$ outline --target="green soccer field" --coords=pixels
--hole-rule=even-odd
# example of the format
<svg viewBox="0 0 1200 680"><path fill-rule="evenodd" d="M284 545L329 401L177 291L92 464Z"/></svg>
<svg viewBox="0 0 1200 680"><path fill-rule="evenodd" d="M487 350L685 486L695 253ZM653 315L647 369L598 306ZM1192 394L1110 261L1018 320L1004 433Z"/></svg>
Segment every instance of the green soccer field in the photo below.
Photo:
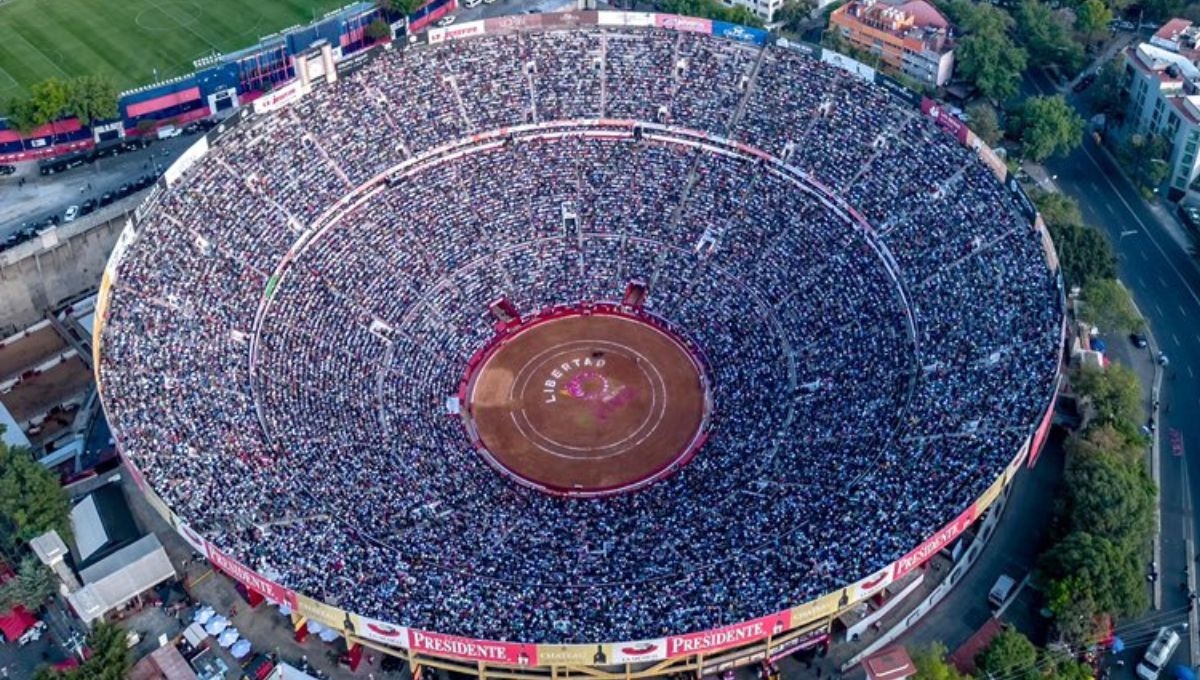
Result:
<svg viewBox="0 0 1200 680"><path fill-rule="evenodd" d="M0 0L0 102L26 94L30 85L50 77L68 77L85 74L101 74L111 77L121 90L153 82L155 74L161 79L191 73L193 60L216 51L226 53L252 45L260 37L294 25L308 23L330 10L350 4L349 0Z"/></svg>

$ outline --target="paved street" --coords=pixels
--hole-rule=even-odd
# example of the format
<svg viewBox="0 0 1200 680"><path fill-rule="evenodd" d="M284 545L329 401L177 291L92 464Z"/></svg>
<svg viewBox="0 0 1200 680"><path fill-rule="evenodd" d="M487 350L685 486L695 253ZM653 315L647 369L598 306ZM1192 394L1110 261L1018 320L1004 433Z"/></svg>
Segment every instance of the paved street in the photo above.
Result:
<svg viewBox="0 0 1200 680"><path fill-rule="evenodd" d="M90 198L99 199L102 195L144 175L158 175L183 151L198 139L198 135L182 135L175 138L153 142L148 148L102 159L55 175L41 176L36 161L17 164L18 171L15 175L0 177L0 240L21 228L23 224L41 220L51 215L61 216L68 206L80 204Z"/></svg>
<svg viewBox="0 0 1200 680"><path fill-rule="evenodd" d="M1200 368L1200 269L1188 250L1188 239L1172 216L1161 208L1150 207L1124 178L1114 161L1088 136L1081 147L1066 158L1046 163L1059 188L1079 201L1085 220L1107 233L1118 254L1120 274L1151 327L1151 348L1165 352L1171 361L1162 374L1158 428L1161 437L1158 455L1162 517L1160 572L1161 602L1155 624L1181 621L1187 614L1187 590L1196 588L1196 529L1192 499L1200 492L1200 458L1196 454L1200 441L1200 387L1195 379ZM1196 621L1193 613L1190 633L1175 660L1197 664ZM1030 72L1029 79L1037 90L1050 94L1054 88L1041 74ZM1136 639L1143 644L1132 652L1140 653L1148 641L1143 634Z"/></svg>

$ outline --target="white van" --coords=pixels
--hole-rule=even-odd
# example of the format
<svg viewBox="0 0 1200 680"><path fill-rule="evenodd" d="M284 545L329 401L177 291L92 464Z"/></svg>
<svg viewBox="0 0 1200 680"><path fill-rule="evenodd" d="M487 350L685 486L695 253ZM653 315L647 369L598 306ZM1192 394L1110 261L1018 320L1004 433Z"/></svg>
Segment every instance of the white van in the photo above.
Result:
<svg viewBox="0 0 1200 680"><path fill-rule="evenodd" d="M995 609L999 609L1008 600L1016 586L1016 580L1006 574L1002 574L997 580L989 592L988 597L989 604Z"/></svg>
<svg viewBox="0 0 1200 680"><path fill-rule="evenodd" d="M1137 675L1144 680L1156 680L1164 667L1170 660L1180 643L1180 638L1176 631L1168 627L1163 627L1159 631L1157 636L1136 668Z"/></svg>

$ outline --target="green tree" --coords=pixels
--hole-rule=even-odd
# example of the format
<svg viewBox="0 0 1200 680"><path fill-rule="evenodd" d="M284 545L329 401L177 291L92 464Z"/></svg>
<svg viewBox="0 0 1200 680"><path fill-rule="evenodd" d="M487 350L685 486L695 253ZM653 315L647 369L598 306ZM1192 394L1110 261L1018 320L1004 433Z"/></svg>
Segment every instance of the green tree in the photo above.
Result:
<svg viewBox="0 0 1200 680"><path fill-rule="evenodd" d="M956 54L957 69L960 75L973 83L985 97L993 101L1004 101L1016 95L1021 72L1026 68L1027 59L1025 51L1017 46L1003 33L982 32L968 35L960 41ZM989 4L979 7L990 8Z"/></svg>
<svg viewBox="0 0 1200 680"><path fill-rule="evenodd" d="M1047 669L1046 680L1094 680L1094 671L1088 664L1080 662L1070 655L1065 653L1046 650L1046 658L1043 662Z"/></svg>
<svg viewBox="0 0 1200 680"><path fill-rule="evenodd" d="M56 590L56 580L52 572L34 556L28 555L22 559L15 577L0 585L0 611L5 611L18 604L23 605L31 611L40 607Z"/></svg>
<svg viewBox="0 0 1200 680"><path fill-rule="evenodd" d="M1055 629L1066 643L1078 648L1085 647L1097 638L1097 621L1099 613L1094 602L1087 595L1088 587L1075 576L1068 576L1063 578L1050 580L1044 587L1047 607L1054 616Z"/></svg>
<svg viewBox="0 0 1200 680"><path fill-rule="evenodd" d="M1148 602L1139 553L1125 549L1107 538L1082 531L1074 531L1044 554L1039 562L1039 567L1050 582L1060 581L1064 585L1054 586L1056 594L1064 591L1068 597L1050 601L1050 609L1060 619L1064 613L1054 608L1064 606L1066 600L1083 598L1093 603L1096 611L1112 613L1121 616L1136 616L1146 609Z"/></svg>
<svg viewBox="0 0 1200 680"><path fill-rule="evenodd" d="M1132 370L1122 364L1114 363L1105 368L1090 366L1084 366L1071 371L1071 384L1077 394L1090 402L1096 414L1096 418L1099 424L1111 424L1119 429L1123 424L1141 422L1143 411L1141 388L1136 375Z"/></svg>
<svg viewBox="0 0 1200 680"><path fill-rule="evenodd" d="M1163 136L1154 134L1148 135L1131 135L1127 144L1118 152L1127 166L1132 166L1132 173L1136 182L1145 189L1152 189L1159 186L1166 178L1170 168L1165 159L1169 151L1169 144Z"/></svg>
<svg viewBox="0 0 1200 680"><path fill-rule="evenodd" d="M988 647L977 656L975 663L984 676L1014 680L1035 674L1037 659L1037 649L1026 636L1011 627L1007 627L994 637Z"/></svg>
<svg viewBox="0 0 1200 680"><path fill-rule="evenodd" d="M1134 553L1145 538L1152 534L1154 505L1156 500L1156 487L1140 463L1132 464L1125 461L1116 452L1097 452L1090 455L1076 455L1071 457L1066 473L1066 483L1070 493L1071 525L1077 529L1101 536Z"/></svg>
<svg viewBox="0 0 1200 680"><path fill-rule="evenodd" d="M95 121L114 119L118 114L118 92L114 83L106 77L95 75L86 75L72 79L68 84L65 108L66 113L78 117L82 125L89 126Z"/></svg>
<svg viewBox="0 0 1200 680"><path fill-rule="evenodd" d="M391 36L391 29L389 24L381 18L377 18L368 24L365 30L366 36L373 41L378 41Z"/></svg>
<svg viewBox="0 0 1200 680"><path fill-rule="evenodd" d="M978 102L967 106L966 111L970 121L969 126L975 133L979 137L987 144L994 147L1001 141L1003 135L998 116L995 109L986 102Z"/></svg>
<svg viewBox="0 0 1200 680"><path fill-rule="evenodd" d="M1103 0L1083 0L1076 8L1076 27L1089 41L1093 41L1101 34L1107 30L1108 25L1113 19L1113 13Z"/></svg>
<svg viewBox="0 0 1200 680"><path fill-rule="evenodd" d="M1114 455L1120 460L1129 465L1140 465L1144 457L1145 443L1140 437L1132 438L1112 424L1101 423L1089 426L1086 431L1067 440L1066 451L1069 459L1106 454Z"/></svg>
<svg viewBox="0 0 1200 680"><path fill-rule="evenodd" d="M787 0L774 16L775 21L782 22L782 29L795 32L800 30L801 26L808 20L815 8L815 3L810 0Z"/></svg>
<svg viewBox="0 0 1200 680"><path fill-rule="evenodd" d="M385 12L385 14L408 16L414 13L421 7L425 0L376 0L376 6Z"/></svg>
<svg viewBox="0 0 1200 680"><path fill-rule="evenodd" d="M1078 146L1082 141L1084 122L1061 94L1053 96L1035 96L1026 100L1021 111L1022 145L1024 156L1036 162L1041 162L1055 155L1064 156Z"/></svg>
<svg viewBox="0 0 1200 680"><path fill-rule="evenodd" d="M27 134L43 124L39 120L36 108L31 100L14 98L9 100L5 106L5 114L10 125L19 132Z"/></svg>
<svg viewBox="0 0 1200 680"><path fill-rule="evenodd" d="M55 78L51 78L35 84L30 88L30 100L34 107L39 125L47 123L58 118L65 112L69 99L70 89L68 82Z"/></svg>
<svg viewBox="0 0 1200 680"><path fill-rule="evenodd" d="M1077 205L1070 197L1060 193L1037 192L1033 197L1056 247L1064 277L1068 285L1082 287L1097 279L1111 279L1117 275L1116 260L1111 245L1102 233L1096 229L1083 224Z"/></svg>
<svg viewBox="0 0 1200 680"><path fill-rule="evenodd" d="M1087 91L1086 102L1092 112L1108 115L1116 115L1122 111L1121 90L1124 79L1124 72L1120 59L1113 59L1106 62L1097 72L1097 79Z"/></svg>
<svg viewBox="0 0 1200 680"><path fill-rule="evenodd" d="M1034 0L1022 0L1013 11L1016 24L1016 33L1029 56L1030 63L1039 66L1056 64L1069 72L1074 73L1083 62L1085 57L1083 45L1076 39L1074 32L1062 14L1056 12L1047 4Z"/></svg>
<svg viewBox="0 0 1200 680"><path fill-rule="evenodd" d="M916 669L915 680L969 680L969 676L964 675L946 660L947 652L945 645L939 642L935 642L928 647L911 651L911 657Z"/></svg>
<svg viewBox="0 0 1200 680"><path fill-rule="evenodd" d="M1144 320L1138 314L1128 290L1115 279L1094 279L1082 287L1082 304L1078 314L1081 319L1105 331L1122 332L1142 331L1145 326Z"/></svg>
<svg viewBox="0 0 1200 680"><path fill-rule="evenodd" d="M0 538L11 548L50 530L57 530L65 541L70 541L69 502L56 477L33 459L26 449L14 449L0 443Z"/></svg>
<svg viewBox="0 0 1200 680"><path fill-rule="evenodd" d="M92 656L86 661L70 676L82 680L125 680L132 665L131 654L126 642L126 631L112 624L100 622L92 630L87 639L87 646L92 650Z"/></svg>

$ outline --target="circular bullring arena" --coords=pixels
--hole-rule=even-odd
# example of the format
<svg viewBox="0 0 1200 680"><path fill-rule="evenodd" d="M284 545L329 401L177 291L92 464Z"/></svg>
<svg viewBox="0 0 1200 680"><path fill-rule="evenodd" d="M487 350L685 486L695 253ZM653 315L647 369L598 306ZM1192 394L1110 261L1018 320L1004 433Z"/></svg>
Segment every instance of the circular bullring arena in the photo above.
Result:
<svg viewBox="0 0 1200 680"><path fill-rule="evenodd" d="M416 654L496 665L613 665L689 657L789 635L908 575L981 516L1017 469L1054 397L1061 349L1061 294L1046 241L1029 210L973 148L974 137L919 100L836 55L774 43L763 33L690 18L574 11L458 25L246 107L195 148L142 208L113 253L98 303L97 369L102 401L123 453L160 511L212 563L273 600L348 636Z"/></svg>
<svg viewBox="0 0 1200 680"><path fill-rule="evenodd" d="M494 467L535 488L579 497L595 497L637 490L678 470L694 453L701 440L709 403L702 365L682 341L660 326L627 314L599 313L589 309L586 313L556 314L520 329L496 343L469 376L464 422Z"/></svg>

